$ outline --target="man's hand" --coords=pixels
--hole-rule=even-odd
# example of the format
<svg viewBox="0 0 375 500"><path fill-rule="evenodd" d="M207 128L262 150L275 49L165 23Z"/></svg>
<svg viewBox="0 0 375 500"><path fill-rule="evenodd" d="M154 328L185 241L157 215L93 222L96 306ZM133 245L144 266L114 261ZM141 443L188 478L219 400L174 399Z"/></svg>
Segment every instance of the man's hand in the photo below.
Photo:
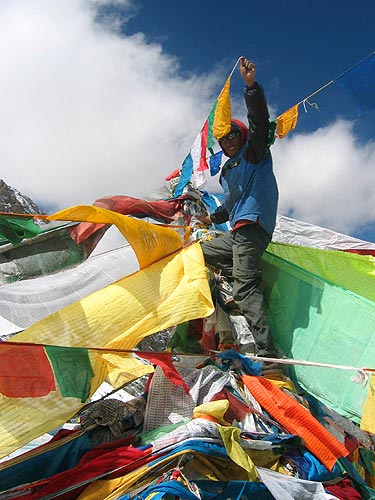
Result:
<svg viewBox="0 0 375 500"><path fill-rule="evenodd" d="M203 224L207 225L211 225L211 219L209 215L194 215L194 218L201 222Z"/></svg>
<svg viewBox="0 0 375 500"><path fill-rule="evenodd" d="M256 79L255 80L256 69L255 65L243 56L241 56L240 61L240 72L243 79L246 85L246 86L250 87L255 83Z"/></svg>

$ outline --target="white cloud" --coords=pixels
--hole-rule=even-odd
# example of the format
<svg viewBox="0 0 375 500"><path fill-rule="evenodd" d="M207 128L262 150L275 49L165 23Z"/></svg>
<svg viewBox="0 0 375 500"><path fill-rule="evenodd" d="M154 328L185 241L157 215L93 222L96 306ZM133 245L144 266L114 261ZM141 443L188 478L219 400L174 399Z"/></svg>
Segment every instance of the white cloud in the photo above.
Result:
<svg viewBox="0 0 375 500"><path fill-rule="evenodd" d="M48 0L3 0L0 4L0 80L2 97L0 131L2 142L0 157L3 180L28 195L39 204L57 209L80 204L89 204L99 197L117 194L143 197L165 183L163 179L183 161L207 115L226 76L216 68L204 75L181 76L182 71L174 55L165 53L161 45L148 43L146 34L122 36L114 16L107 17L102 25L95 22L96 7L114 3L107 0L66 0L59 2ZM272 147L280 190L280 213L289 213L298 218L345 232L375 221L373 188L375 177L375 145L358 146L349 122L339 121L308 135L299 134L298 130ZM137 4L129 0L116 0L125 18L134 15ZM245 115L239 104L241 97L236 95L232 107L236 116Z"/></svg>
<svg viewBox="0 0 375 500"><path fill-rule="evenodd" d="M54 2L47 0L19 0L0 3L0 79L3 97L0 130L2 145L0 152L3 179L41 204L47 205L54 204L61 208L77 204L91 203L98 197L115 194L124 194L141 197L163 184L166 176L180 164L190 147L208 112L217 79L215 75L180 77L178 62L173 56L163 53L161 46L148 43L143 34L127 37L94 22L95 9L85 1L69 0Z"/></svg>
<svg viewBox="0 0 375 500"><path fill-rule="evenodd" d="M339 231L352 233L356 230L375 220L375 196L374 192L375 178L375 144L359 145L353 133L351 122L339 120L306 136L295 132L289 137L277 141L273 147L273 153L275 168L280 190L280 213L286 214L291 213L293 217Z"/></svg>

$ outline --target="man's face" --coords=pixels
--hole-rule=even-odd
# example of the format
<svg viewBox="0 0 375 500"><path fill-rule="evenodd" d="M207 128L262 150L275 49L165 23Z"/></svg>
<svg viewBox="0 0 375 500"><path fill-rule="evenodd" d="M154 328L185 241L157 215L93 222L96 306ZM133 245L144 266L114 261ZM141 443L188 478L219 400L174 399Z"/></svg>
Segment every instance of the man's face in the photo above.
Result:
<svg viewBox="0 0 375 500"><path fill-rule="evenodd" d="M236 155L241 148L242 147L241 142L240 132L238 131L233 131L228 134L222 138L221 138L219 142L220 146L224 149L227 156L231 158L232 157Z"/></svg>

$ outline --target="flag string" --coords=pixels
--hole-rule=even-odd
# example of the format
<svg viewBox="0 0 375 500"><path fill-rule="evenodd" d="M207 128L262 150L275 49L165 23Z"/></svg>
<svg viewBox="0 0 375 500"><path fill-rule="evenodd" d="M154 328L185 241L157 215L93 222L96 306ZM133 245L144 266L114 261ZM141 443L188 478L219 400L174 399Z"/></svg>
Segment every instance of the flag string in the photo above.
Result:
<svg viewBox="0 0 375 500"><path fill-rule="evenodd" d="M167 350L162 352L152 351L145 351L134 349L128 349L105 347L97 347L91 346L87 347L69 346L59 346L40 343L8 341L1 341L0 345L15 346L24 346L35 347L39 346L46 347L57 347L75 349L85 349L99 353L132 355L136 355L142 358L142 354L151 354L156 356L159 354L169 355L177 361L179 357L187 356L191 356L191 353L172 351ZM290 358L272 358L254 355L245 355L253 361L274 362L281 364L314 367L356 371L361 376L351 379L358 384L364 380L367 384L369 374L375 373L375 368L367 367L356 367L344 365L339 365L305 360L301 360ZM194 353L194 356L203 357L210 355L216 355L223 351L210 350L200 353Z"/></svg>
<svg viewBox="0 0 375 500"><path fill-rule="evenodd" d="M346 70L338 76L335 78L331 80L309 95L287 110L288 111L294 107L307 102L310 106L315 107L315 109L318 109L316 103L311 103L313 104L308 103L308 100L322 91L332 84L339 78L361 64L367 60L372 56L375 54L375 52L372 52L372 53ZM285 112L280 115L276 118L279 119ZM305 105L304 107L306 112L307 112Z"/></svg>
<svg viewBox="0 0 375 500"><path fill-rule="evenodd" d="M240 59L240 57L239 57L236 62L228 78L231 78L236 68L239 63Z"/></svg>
<svg viewBox="0 0 375 500"><path fill-rule="evenodd" d="M363 63L372 57L375 53L375 51L374 51L366 57L355 64L346 70L337 77L335 78L337 79L341 77L345 74L352 70L356 67Z"/></svg>

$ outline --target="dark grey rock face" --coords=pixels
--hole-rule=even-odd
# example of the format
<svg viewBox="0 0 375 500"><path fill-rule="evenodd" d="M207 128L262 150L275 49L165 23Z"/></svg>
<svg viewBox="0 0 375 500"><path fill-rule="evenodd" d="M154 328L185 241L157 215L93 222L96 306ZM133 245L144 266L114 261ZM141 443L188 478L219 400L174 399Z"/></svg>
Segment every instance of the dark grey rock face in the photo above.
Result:
<svg viewBox="0 0 375 500"><path fill-rule="evenodd" d="M40 214L42 213L36 203L32 201L29 197L21 193L16 189L8 185L5 181L0 179L0 212L13 213L21 213Z"/></svg>

